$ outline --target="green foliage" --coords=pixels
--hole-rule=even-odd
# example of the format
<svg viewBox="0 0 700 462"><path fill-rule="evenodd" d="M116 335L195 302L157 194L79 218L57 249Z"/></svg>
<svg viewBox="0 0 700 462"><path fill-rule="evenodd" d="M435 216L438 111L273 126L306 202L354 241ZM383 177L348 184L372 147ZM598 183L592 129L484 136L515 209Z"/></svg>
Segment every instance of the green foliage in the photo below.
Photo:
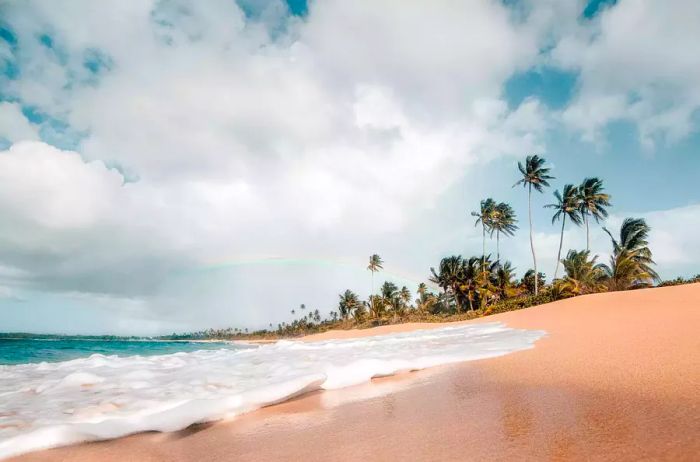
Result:
<svg viewBox="0 0 700 462"><path fill-rule="evenodd" d="M543 192L543 188L550 186L548 181L555 178L549 174L550 168L544 166L547 160L536 155L535 155L533 156L527 156L524 166L521 162L518 162L518 168L522 176L522 178L513 186L522 184L525 187L533 188L539 192Z"/></svg>
<svg viewBox="0 0 700 462"><path fill-rule="evenodd" d="M676 286L679 285L696 283L700 283L700 274L698 274L689 278L677 277L676 279L663 281L658 284L658 287Z"/></svg>
<svg viewBox="0 0 700 462"><path fill-rule="evenodd" d="M343 319L347 319L358 307L360 304L359 297L353 292L347 289L344 294L339 295L340 300L339 301L338 311Z"/></svg>
<svg viewBox="0 0 700 462"><path fill-rule="evenodd" d="M565 275L563 279L555 281L554 285L559 298L567 297L597 292L605 290L605 272L602 264L596 263L597 255L589 259L590 251L580 251L570 250L567 255L562 261L564 267Z"/></svg>
<svg viewBox="0 0 700 462"><path fill-rule="evenodd" d="M604 229L611 239L613 248L609 266L604 264L603 268L607 276L606 284L609 290L625 290L651 286L659 277L652 267L655 263L652 258L652 253L648 246L648 236L651 229L642 218L627 218L623 222L620 232L619 240L615 239L608 229Z"/></svg>
<svg viewBox="0 0 700 462"><path fill-rule="evenodd" d="M380 256L377 254L372 254L369 258L369 263L367 269L373 273L378 271L383 268L383 263L384 263Z"/></svg>
<svg viewBox="0 0 700 462"><path fill-rule="evenodd" d="M525 291L530 294L535 295L535 279L534 275L535 273L533 269L529 269L524 275L520 282L520 287ZM538 272L538 276L537 281L539 287L544 287L546 282L546 276L543 272Z"/></svg>
<svg viewBox="0 0 700 462"><path fill-rule="evenodd" d="M581 201L578 188L571 184L566 184L561 193L557 190L555 190L554 195L557 200L555 203L545 205L544 207L556 209L552 219L552 224L561 219L564 220L568 218L577 225L582 225L581 205Z"/></svg>
<svg viewBox="0 0 700 462"><path fill-rule="evenodd" d="M579 206L582 216L591 216L595 218L596 222L605 219L608 215L607 209L610 205L610 196L603 192L604 188L602 180L595 178L586 178L577 189L579 200Z"/></svg>

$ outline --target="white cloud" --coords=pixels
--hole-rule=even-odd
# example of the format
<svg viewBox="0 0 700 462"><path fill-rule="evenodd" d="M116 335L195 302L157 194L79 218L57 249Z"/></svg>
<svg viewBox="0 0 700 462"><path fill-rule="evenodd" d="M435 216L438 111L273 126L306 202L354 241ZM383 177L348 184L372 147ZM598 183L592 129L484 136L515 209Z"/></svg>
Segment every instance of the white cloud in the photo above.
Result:
<svg viewBox="0 0 700 462"><path fill-rule="evenodd" d="M18 103L0 102L0 138L12 142L23 140L34 140L39 138L38 131L38 127L30 123L21 111L21 107Z"/></svg>
<svg viewBox="0 0 700 462"><path fill-rule="evenodd" d="M474 240L477 231L451 218L464 203L445 211L443 196L476 166L501 156L545 151L544 135L551 127L552 115L534 98L510 109L501 92L505 79L537 62L539 49L577 26L574 5L539 1L525 21L500 2L349 2L338 0L311 3L307 18L286 17L284 4L270 1L250 19L232 2L143 1L139 2L75 0L59 3L35 1L12 3L3 14L18 38L14 56L22 78L0 80L4 92L19 102L0 105L0 128L14 145L0 154L0 210L9 225L0 228L0 262L12 273L1 282L33 289L81 294L135 319L186 319L192 323L256 320L285 315L292 300L332 307L339 284L365 291L364 255L377 251L423 278L439 253L457 242ZM615 102L616 94L638 84L620 83L610 95L591 78L603 58L587 57L577 47L590 42L603 53L605 23L602 35L565 38L552 54L561 66L579 66L560 57L567 46L581 59L582 95L564 116L584 121L588 113L604 112L583 129L594 131L614 114L632 114L629 104ZM264 270L252 269L196 278L192 272L215 261L278 256L356 257L359 271L293 267L276 270L273 296ZM72 152L36 142L38 130L21 115L20 103L65 123L83 137ZM529 251L521 238L508 243L521 270L528 267ZM541 235L541 255L550 255L557 236ZM644 123L668 126L671 120L646 118ZM44 33L51 39L51 47L37 39ZM593 97L613 100L601 107ZM425 222L433 214L446 222ZM201 304L194 320L192 305Z"/></svg>
<svg viewBox="0 0 700 462"><path fill-rule="evenodd" d="M600 130L613 120L628 120L637 124L643 145L650 147L663 140L678 141L695 129L692 121L693 115L700 107L700 58L693 45L700 41L700 4L693 0L675 0L667 2L658 2L651 0L626 0L606 9L591 22L584 21L563 36L551 53L552 63L579 72L579 92L575 101L563 112L563 120L583 133L587 140L600 141Z"/></svg>

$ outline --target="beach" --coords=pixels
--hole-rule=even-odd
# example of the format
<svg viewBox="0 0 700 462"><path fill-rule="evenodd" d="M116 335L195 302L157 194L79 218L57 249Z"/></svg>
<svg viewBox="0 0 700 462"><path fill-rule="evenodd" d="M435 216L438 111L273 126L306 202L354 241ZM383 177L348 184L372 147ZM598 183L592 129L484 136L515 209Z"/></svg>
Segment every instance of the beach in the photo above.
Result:
<svg viewBox="0 0 700 462"><path fill-rule="evenodd" d="M510 327L547 331L534 347L502 356L374 380L369 384L338 390L318 391L223 422L199 425L175 433L145 433L118 439L30 453L10 460L21 461L89 461L302 460L306 461L337 460L697 460L700 450L700 284L589 295L470 321L465 324L500 321ZM437 324L403 324L359 331L329 332L307 337L306 342L441 327Z"/></svg>

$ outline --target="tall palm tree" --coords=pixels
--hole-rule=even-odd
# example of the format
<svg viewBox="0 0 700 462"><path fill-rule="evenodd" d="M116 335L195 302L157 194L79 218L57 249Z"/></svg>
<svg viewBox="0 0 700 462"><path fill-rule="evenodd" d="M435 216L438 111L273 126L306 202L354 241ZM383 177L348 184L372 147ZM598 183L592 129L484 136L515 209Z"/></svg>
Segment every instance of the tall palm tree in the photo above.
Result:
<svg viewBox="0 0 700 462"><path fill-rule="evenodd" d="M383 262L381 258L378 254L372 254L369 258L369 264L367 268L372 273L371 280L371 284L370 307L370 312L374 312L374 281L373 277L375 272L377 272L383 268Z"/></svg>
<svg viewBox="0 0 700 462"><path fill-rule="evenodd" d="M648 239L650 228L642 218L626 218L621 226L619 241L615 239L608 229L603 228L610 237L613 245L613 252L610 258L610 265L603 265L608 278L607 285L609 290L624 290L648 286L659 280L659 276L652 267L655 263L652 258L652 253L648 246Z"/></svg>
<svg viewBox="0 0 700 462"><path fill-rule="evenodd" d="M581 208L579 191L577 187L571 184L566 184L563 189L561 195L558 190L555 190L554 195L558 202L545 205L548 208L554 208L555 212L552 218L552 224L561 219L562 223L560 236L560 240L553 280L557 278L558 269L561 258L561 253L566 219L567 217L574 223L580 226L582 222L581 215Z"/></svg>
<svg viewBox="0 0 700 462"><path fill-rule="evenodd" d="M502 202L496 205L491 217L491 235L495 230L497 239L497 257L496 261L500 261L500 235L513 236L514 232L518 229L516 216L512 207L506 203Z"/></svg>
<svg viewBox="0 0 700 462"><path fill-rule="evenodd" d="M586 250L590 249L589 215L596 219L597 224L601 220L605 219L608 215L606 208L610 206L610 195L603 192L604 188L602 180L595 178L585 178L578 189L580 200L580 207L586 227Z"/></svg>
<svg viewBox="0 0 700 462"><path fill-rule="evenodd" d="M533 239L533 231L531 207L531 195L533 187L538 192L542 193L544 188L549 186L548 180L554 179L554 177L549 175L550 168L544 166L546 160L536 155L532 156L527 156L524 166L521 162L518 162L518 168L523 177L513 187L521 184L528 189L528 210L530 234L530 243L534 267L534 273L537 274L537 265ZM538 278L535 278L535 296L538 292Z"/></svg>
<svg viewBox="0 0 700 462"><path fill-rule="evenodd" d="M478 212L472 211L471 215L477 218L475 222L475 226L482 225L482 260L485 255L485 238L487 229L491 232L492 218L497 205L495 201L491 198L488 198L480 202L480 209ZM486 268L482 268L483 271Z"/></svg>

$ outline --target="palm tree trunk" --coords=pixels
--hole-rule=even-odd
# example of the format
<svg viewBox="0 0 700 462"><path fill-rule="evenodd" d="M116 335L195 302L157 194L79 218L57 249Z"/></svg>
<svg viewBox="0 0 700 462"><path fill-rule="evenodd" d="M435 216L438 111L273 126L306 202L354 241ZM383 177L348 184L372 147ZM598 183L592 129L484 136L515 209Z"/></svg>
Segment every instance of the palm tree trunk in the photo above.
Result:
<svg viewBox="0 0 700 462"><path fill-rule="evenodd" d="M498 229L497 231L497 262L501 263L500 262L500 235Z"/></svg>
<svg viewBox="0 0 700 462"><path fill-rule="evenodd" d="M529 220L530 240L531 250L533 258L534 272L535 291L535 295L539 294L538 293L538 277L536 257L535 252L533 238L533 227L532 223L531 202L531 189L532 187L530 183L528 186L528 212Z"/></svg>
<svg viewBox="0 0 700 462"><path fill-rule="evenodd" d="M564 214L562 221L562 226L561 231L559 248L557 256L557 258L554 275L554 279L556 279L557 278L558 268L561 258L561 252L563 241L563 236L565 223L566 215Z"/></svg>
<svg viewBox="0 0 700 462"><path fill-rule="evenodd" d="M374 311L374 288L373 279L374 271L371 271L371 284L370 305L370 311L369 315L370 319L373 315Z"/></svg>
<svg viewBox="0 0 700 462"><path fill-rule="evenodd" d="M584 218L586 226L586 241L587 245L586 246L586 250L589 251L589 247L590 239L589 229L588 214L586 213L584 213Z"/></svg>
<svg viewBox="0 0 700 462"><path fill-rule="evenodd" d="M485 272L485 226L482 218L482 272Z"/></svg>

